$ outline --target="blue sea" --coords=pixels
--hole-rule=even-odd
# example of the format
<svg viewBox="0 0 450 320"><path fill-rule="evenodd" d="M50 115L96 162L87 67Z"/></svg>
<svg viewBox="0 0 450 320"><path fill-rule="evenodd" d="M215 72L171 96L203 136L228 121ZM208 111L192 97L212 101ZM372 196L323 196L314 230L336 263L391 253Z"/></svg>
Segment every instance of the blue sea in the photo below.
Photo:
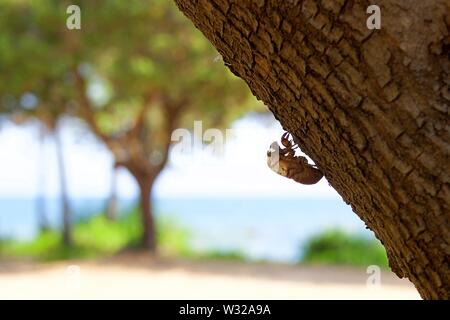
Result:
<svg viewBox="0 0 450 320"><path fill-rule="evenodd" d="M310 236L329 228L338 228L372 237L372 233L366 229L364 224L343 201L336 199L270 198L159 198L154 200L155 214L159 216L168 216L179 225L189 230L192 237L192 245L199 250L236 250L243 253L251 260L263 259L273 261L292 263L298 260L302 247ZM0 238L10 238L31 239L37 234L37 215L35 210L36 204L34 199L2 198L0 202ZM106 199L71 199L71 207L75 219L97 214L105 208ZM59 202L55 199L46 201L47 216L52 226L58 227L60 219ZM131 209L137 203L131 199L120 200L120 210Z"/></svg>

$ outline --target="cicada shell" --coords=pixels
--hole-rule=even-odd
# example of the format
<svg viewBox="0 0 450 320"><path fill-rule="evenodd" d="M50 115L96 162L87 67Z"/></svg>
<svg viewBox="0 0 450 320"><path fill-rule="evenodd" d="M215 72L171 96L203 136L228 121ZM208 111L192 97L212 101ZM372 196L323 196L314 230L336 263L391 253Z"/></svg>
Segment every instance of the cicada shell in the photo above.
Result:
<svg viewBox="0 0 450 320"><path fill-rule="evenodd" d="M280 175L293 180L299 183L307 185L315 184L320 181L324 174L320 170L309 164L307 158L300 156L296 156L292 149L287 148L285 149L281 149L277 142L273 142L267 154L267 163L269 168Z"/></svg>

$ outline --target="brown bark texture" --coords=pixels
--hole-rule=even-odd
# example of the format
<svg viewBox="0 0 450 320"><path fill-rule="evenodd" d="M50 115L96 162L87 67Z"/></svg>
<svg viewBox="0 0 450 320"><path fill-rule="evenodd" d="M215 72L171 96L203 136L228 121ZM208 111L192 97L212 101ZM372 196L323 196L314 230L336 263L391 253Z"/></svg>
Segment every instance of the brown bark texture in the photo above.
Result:
<svg viewBox="0 0 450 320"><path fill-rule="evenodd" d="M376 0L381 10L381 29L369 30L366 23L370 15L366 11L371 2L360 0L175 0L179 8L204 34L218 50L227 66L238 76L245 80L255 96L265 103L286 130L290 132L303 151L313 159L330 183L381 241L387 250L391 269L400 277L409 277L424 299L450 298L450 234L449 230L450 202L450 128L449 123L450 87L450 0L421 1L401 0Z"/></svg>

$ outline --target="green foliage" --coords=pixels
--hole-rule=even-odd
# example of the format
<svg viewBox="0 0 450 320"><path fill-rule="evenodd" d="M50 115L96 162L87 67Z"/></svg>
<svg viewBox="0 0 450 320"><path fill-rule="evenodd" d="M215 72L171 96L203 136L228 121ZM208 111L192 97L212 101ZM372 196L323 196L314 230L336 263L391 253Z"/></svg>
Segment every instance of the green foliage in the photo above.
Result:
<svg viewBox="0 0 450 320"><path fill-rule="evenodd" d="M0 241L0 257L11 258L29 258L41 261L49 261L71 259L95 258L113 255L123 250L139 248L142 229L140 221L140 213L139 209L134 209L115 221L108 220L103 213L78 222L73 227L73 247L68 247L63 245L60 233L52 230L40 233L33 241L23 242L7 240ZM159 245L159 251L161 255L182 257L192 259L239 260L244 260L243 254L233 251L204 251L198 252L193 250L190 242L191 236L187 230L179 226L170 218L158 218L157 223L157 238Z"/></svg>
<svg viewBox="0 0 450 320"><path fill-rule="evenodd" d="M189 231L177 225L175 221L170 218L163 219L159 218L161 219L157 219L157 241L159 244L159 251L165 255L174 256L182 256L186 257L194 255L190 242L191 236Z"/></svg>
<svg viewBox="0 0 450 320"><path fill-rule="evenodd" d="M74 242L79 246L89 248L95 254L101 255L104 254L112 254L120 250L125 247L136 247L139 243L139 235L141 232L141 226L138 215L138 211L136 210L127 214L117 221L111 221L106 218L104 214L97 215L85 221L83 221L75 225L73 231Z"/></svg>
<svg viewBox="0 0 450 320"><path fill-rule="evenodd" d="M302 263L325 264L350 265L361 266L378 265L387 269L388 265L385 249L377 239L369 239L362 236L351 234L338 230L329 230L312 237L305 246L301 261Z"/></svg>
<svg viewBox="0 0 450 320"><path fill-rule="evenodd" d="M27 257L45 261L75 258L91 258L112 255L124 249L131 248L136 248L139 246L142 229L138 210L133 210L116 221L112 221L107 219L104 214L100 214L83 221L76 223L73 227L73 247L68 247L63 244L60 233L55 231L47 231L40 234L33 240L29 242L7 241L3 241L0 247L0 255L7 257ZM166 250L177 255L186 245L185 231L175 225L171 222L162 219L158 220L159 240L161 243L161 250Z"/></svg>
<svg viewBox="0 0 450 320"><path fill-rule="evenodd" d="M60 26L65 26L66 17L64 3L56 1L22 1L0 0L0 112L16 117L22 122L25 117L34 116L46 122L49 126L53 126L56 118L66 110L66 104L73 95L73 88L70 84L68 66L75 63L75 56L71 55L60 40L64 35ZM37 100L37 104L33 106L27 106L22 99L25 94L32 94Z"/></svg>
<svg viewBox="0 0 450 320"><path fill-rule="evenodd" d="M95 116L99 122L102 131L108 134L118 134L129 128L146 98L152 94L162 94L174 103L185 100L181 126L190 126L193 119L201 119L216 126L224 124L245 112L249 92L241 79L235 78L217 57L218 53L197 29L179 12L173 1L161 0L122 1L118 0L101 1L83 0L73 2L81 7L81 30L67 30L66 25L68 3L62 1L46 0L37 1L29 0L14 1L0 0L0 112L20 112L48 118L53 118L65 113L75 114L80 103L74 73L78 70L88 83L87 88L89 99L96 105ZM165 125L163 119L156 117L148 117L148 141L157 142ZM30 111L21 104L21 97L28 92L38 97L39 105ZM168 112L157 103L151 106L165 116ZM252 100L252 107L261 105Z"/></svg>

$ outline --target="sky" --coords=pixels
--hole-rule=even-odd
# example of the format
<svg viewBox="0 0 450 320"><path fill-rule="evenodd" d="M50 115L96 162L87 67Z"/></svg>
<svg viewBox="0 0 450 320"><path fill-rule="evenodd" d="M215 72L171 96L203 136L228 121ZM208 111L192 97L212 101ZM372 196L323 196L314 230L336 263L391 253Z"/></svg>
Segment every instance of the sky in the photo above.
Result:
<svg viewBox="0 0 450 320"><path fill-rule="evenodd" d="M214 153L211 147L201 147L194 138L192 151L180 144L173 147L168 166L162 173L155 184L154 195L158 197L270 197L340 198L324 178L316 185L305 186L277 175L268 168L266 162L266 152L272 142L279 139L283 131L272 116L263 118L246 117L234 123L227 131L228 135L223 132L224 148L220 154ZM31 124L18 126L11 123L3 123L0 127L0 197L33 197L39 192L43 192L48 197L58 196L59 187L54 142L51 136L46 137L43 149L39 143L39 132L37 124ZM62 137L69 195L73 198L102 198L108 196L112 172L112 156L103 144L85 130L82 124L73 119L65 119L62 126ZM118 193L121 198L133 198L137 196L137 188L133 179L124 168L118 171ZM44 184L39 178L39 174L44 174ZM203 127L201 133L212 133ZM195 127L193 123L191 128L184 128L192 131Z"/></svg>

